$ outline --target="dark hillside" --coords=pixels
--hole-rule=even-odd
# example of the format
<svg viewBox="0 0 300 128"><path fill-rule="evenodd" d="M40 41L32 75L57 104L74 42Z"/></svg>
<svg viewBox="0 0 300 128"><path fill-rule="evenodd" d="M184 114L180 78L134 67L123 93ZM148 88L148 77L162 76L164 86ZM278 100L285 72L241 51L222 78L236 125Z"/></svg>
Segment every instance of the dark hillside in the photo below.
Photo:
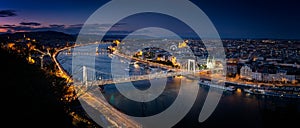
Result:
<svg viewBox="0 0 300 128"><path fill-rule="evenodd" d="M1 84L2 96L3 102L1 103L3 116L5 120L2 120L2 126L11 127L15 126L30 127L41 127L64 128L72 127L71 119L69 118L67 114L64 110L62 103L58 100L60 93L56 93L56 89L58 90L63 88L62 85L57 85L58 81L62 81L62 79L46 74L37 67L33 65L29 65L25 60L17 56L9 54L1 49L0 48L1 70ZM54 91L53 86L57 86Z"/></svg>

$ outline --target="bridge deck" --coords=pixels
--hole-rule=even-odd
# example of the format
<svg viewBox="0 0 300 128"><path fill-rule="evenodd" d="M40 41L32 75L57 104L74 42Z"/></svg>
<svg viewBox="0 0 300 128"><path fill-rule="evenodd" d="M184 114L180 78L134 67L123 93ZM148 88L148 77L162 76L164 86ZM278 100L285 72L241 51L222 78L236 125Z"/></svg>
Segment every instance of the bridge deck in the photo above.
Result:
<svg viewBox="0 0 300 128"><path fill-rule="evenodd" d="M146 75L132 76L121 78L107 79L91 81L82 81L76 84L77 86L80 85L84 85L101 86L105 85L110 84L124 83L134 81L148 80L162 78L171 77L171 76L188 75L192 73L188 72L173 72L171 73L164 73L150 74Z"/></svg>

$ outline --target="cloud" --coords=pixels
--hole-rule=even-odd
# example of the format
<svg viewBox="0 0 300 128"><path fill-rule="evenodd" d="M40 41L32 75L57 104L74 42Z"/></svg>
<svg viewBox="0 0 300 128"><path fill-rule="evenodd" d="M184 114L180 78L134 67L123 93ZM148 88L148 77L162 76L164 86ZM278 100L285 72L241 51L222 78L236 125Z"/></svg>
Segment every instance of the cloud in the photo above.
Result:
<svg viewBox="0 0 300 128"><path fill-rule="evenodd" d="M52 28L64 28L66 26L64 25L50 24L52 25L48 25Z"/></svg>
<svg viewBox="0 0 300 128"><path fill-rule="evenodd" d="M114 23L114 27L117 27L126 25L128 24L124 22L120 22L115 24Z"/></svg>
<svg viewBox="0 0 300 128"><path fill-rule="evenodd" d="M80 27L80 28L84 25L82 24L71 24L73 25L69 25L69 27L74 28Z"/></svg>
<svg viewBox="0 0 300 128"><path fill-rule="evenodd" d="M35 22L22 22L18 24L21 24L19 25L32 26L40 26L42 24Z"/></svg>
<svg viewBox="0 0 300 128"><path fill-rule="evenodd" d="M33 28L26 26L14 26L16 27L11 27L11 30L18 31L29 31L33 29Z"/></svg>
<svg viewBox="0 0 300 128"><path fill-rule="evenodd" d="M0 10L0 17L8 17L17 16L17 15L14 10Z"/></svg>
<svg viewBox="0 0 300 128"><path fill-rule="evenodd" d="M33 28L26 26L22 26L8 25L2 25L1 27L0 25L0 29L2 29L2 31L0 33L7 33L22 32L29 31Z"/></svg>
<svg viewBox="0 0 300 128"><path fill-rule="evenodd" d="M57 31L66 33L71 34L78 34L82 28L83 24L73 24L69 25L57 24L51 24L47 26L44 26L39 23L33 22L21 22L23 23L19 23L19 25L9 25L11 24L0 25L0 29L2 29L2 34L6 29L7 33L22 32L26 31L26 32L45 31ZM85 29L81 31L84 34L92 34L101 35L105 34L106 31L108 31L111 25L112 24L87 24L85 27ZM128 33L130 33L129 32L123 29L121 29L117 31L112 30L107 34L113 34L122 35ZM121 26L126 24L124 23L118 23L113 26L113 28L116 28L116 26Z"/></svg>
<svg viewBox="0 0 300 128"><path fill-rule="evenodd" d="M116 27L126 25L126 23L115 23L117 24L112 25L114 24L94 24L92 25L97 25L99 27L112 27L110 26Z"/></svg>
<svg viewBox="0 0 300 128"><path fill-rule="evenodd" d="M80 28L76 27L67 27L64 25L58 25L54 24L47 26L33 26L36 24L29 24L25 23L26 25L7 25L9 24L4 25L0 25L0 29L1 29L0 33L7 33L24 32L28 32L45 31L55 31L62 32L70 34L77 34L80 30Z"/></svg>
<svg viewBox="0 0 300 128"><path fill-rule="evenodd" d="M1 26L0 27L1 28L12 28L16 26L14 25L10 25L6 24Z"/></svg>

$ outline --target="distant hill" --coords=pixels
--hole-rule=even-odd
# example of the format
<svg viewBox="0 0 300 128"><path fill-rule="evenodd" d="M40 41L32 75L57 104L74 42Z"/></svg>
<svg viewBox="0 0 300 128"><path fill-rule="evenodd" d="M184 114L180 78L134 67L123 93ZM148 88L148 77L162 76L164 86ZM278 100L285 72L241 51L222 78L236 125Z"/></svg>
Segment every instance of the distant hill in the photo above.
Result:
<svg viewBox="0 0 300 128"><path fill-rule="evenodd" d="M24 41L26 38L30 38L31 40L35 39L38 44L46 46L58 46L65 45L68 41L68 43L72 43L76 41L76 36L67 34L61 32L51 31L42 31L38 32L21 32L9 34L1 34L0 37L0 42L4 43L13 42L20 42ZM22 40L23 38L24 40Z"/></svg>
<svg viewBox="0 0 300 128"><path fill-rule="evenodd" d="M11 39L16 39L25 37L23 36L25 35L27 37L31 38L46 39L53 39L58 40L56 39L72 40L74 41L75 37L71 35L61 32L53 31L41 31L37 32L24 32L12 33L0 34L0 38L7 38L9 35Z"/></svg>

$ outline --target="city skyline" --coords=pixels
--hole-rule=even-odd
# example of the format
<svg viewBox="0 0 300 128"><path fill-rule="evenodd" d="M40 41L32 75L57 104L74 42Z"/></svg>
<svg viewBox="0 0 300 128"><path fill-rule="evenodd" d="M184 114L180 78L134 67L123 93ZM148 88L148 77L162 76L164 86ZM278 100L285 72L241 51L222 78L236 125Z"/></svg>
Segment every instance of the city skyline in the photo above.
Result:
<svg viewBox="0 0 300 128"><path fill-rule="evenodd" d="M299 39L300 35L300 26L299 24L300 16L296 13L300 11L297 7L297 1L293 0L283 1L272 1L268 0L260 1L240 1L236 0L222 1L202 1L192 0L193 3L203 10L215 26L220 35L221 38L266 38L289 39ZM110 1L106 0L92 0L88 2L80 1L57 1L59 0L41 2L33 0L29 1L12 0L3 2L0 6L0 33L26 32L37 31L49 31L47 30L63 32L70 34L77 34L80 30L82 26L91 14L106 3ZM92 27L107 30L110 22L109 15L106 23L92 24ZM130 30L129 19L128 23L118 24L119 31L126 31ZM168 22L159 21L160 26L168 25ZM134 19L132 23L137 23L143 21L138 18ZM157 32L154 31L142 34L148 34L150 35ZM117 15L113 11L112 14ZM162 5L167 7L167 5Z"/></svg>
<svg viewBox="0 0 300 128"><path fill-rule="evenodd" d="M264 0L152 0L88 0L84 1L64 0L12 0L0 2L0 54L3 75L2 80L3 88L7 92L4 104L8 103L4 109L11 113L5 113L4 117L10 117L14 115L25 117L22 121L8 118L3 122L21 122L16 124L8 123L8 126L20 125L24 127L41 126L75 128L97 127L128 127L132 128L151 127L160 128L221 127L246 128L267 127L291 127L297 125L300 115L300 27L299 2L295 0L278 1Z"/></svg>

